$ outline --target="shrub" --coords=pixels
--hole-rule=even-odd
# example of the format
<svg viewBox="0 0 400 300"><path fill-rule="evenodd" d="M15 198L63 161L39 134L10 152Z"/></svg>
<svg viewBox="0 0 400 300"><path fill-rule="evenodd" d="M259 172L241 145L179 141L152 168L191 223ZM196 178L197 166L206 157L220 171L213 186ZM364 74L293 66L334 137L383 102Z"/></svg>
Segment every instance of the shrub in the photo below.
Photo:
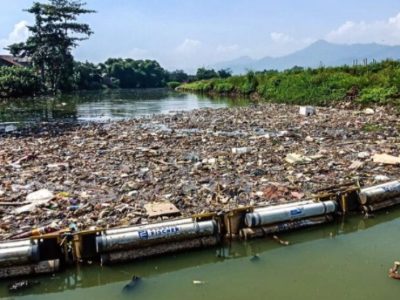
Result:
<svg viewBox="0 0 400 300"><path fill-rule="evenodd" d="M40 81L38 77L32 69L20 67L6 67L2 66L4 67L0 67L0 97L5 98L27 96L32 96L39 92L41 88Z"/></svg>
<svg viewBox="0 0 400 300"><path fill-rule="evenodd" d="M385 88L381 87L373 87L371 88L366 88L361 91L360 99L359 100L360 102L369 103L379 103L383 104L385 103L389 100L395 97L398 93L398 91L396 87Z"/></svg>
<svg viewBox="0 0 400 300"><path fill-rule="evenodd" d="M176 89L177 87L181 85L181 84L180 82L172 81L170 82L169 83L168 81L167 86L172 89Z"/></svg>
<svg viewBox="0 0 400 300"><path fill-rule="evenodd" d="M348 99L355 100L361 103L372 103L400 105L400 62L389 60L364 66L327 67L314 69L305 69L297 67L283 72L273 71L255 72L249 72L245 75L199 81L184 85L184 89L193 91L222 93L233 92L246 95L256 92L267 100L284 103L299 104L328 105L333 102Z"/></svg>
<svg viewBox="0 0 400 300"><path fill-rule="evenodd" d="M229 93L233 91L234 89L234 85L228 82L218 82L214 84L214 90L219 93Z"/></svg>

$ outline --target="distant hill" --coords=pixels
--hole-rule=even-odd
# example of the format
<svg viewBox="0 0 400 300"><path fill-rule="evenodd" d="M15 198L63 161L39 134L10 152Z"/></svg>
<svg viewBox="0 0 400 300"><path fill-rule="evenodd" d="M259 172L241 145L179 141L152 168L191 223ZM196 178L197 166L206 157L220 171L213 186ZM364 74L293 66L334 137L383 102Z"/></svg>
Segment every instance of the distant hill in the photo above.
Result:
<svg viewBox="0 0 400 300"><path fill-rule="evenodd" d="M248 70L260 71L266 69L271 69L282 70L292 68L293 66L310 67L317 67L322 64L325 66L337 66L347 64L352 65L354 60L358 60L358 63L362 63L364 59L368 59L369 62L373 60L380 61L388 58L395 59L400 59L400 46L390 46L373 43L369 44L354 44L350 45L340 44L334 44L323 40L320 40L303 49L288 55L280 57L265 57L261 59L255 59L245 56L237 59L216 64L213 67L217 69L225 68L229 68L236 74L245 72Z"/></svg>

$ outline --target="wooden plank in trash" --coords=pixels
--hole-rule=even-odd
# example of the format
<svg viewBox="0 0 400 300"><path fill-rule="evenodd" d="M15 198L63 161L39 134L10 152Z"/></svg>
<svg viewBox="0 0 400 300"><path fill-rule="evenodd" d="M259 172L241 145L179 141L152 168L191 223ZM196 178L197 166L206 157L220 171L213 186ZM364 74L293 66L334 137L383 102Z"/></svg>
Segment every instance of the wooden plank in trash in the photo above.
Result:
<svg viewBox="0 0 400 300"><path fill-rule="evenodd" d="M155 202L144 205L144 207L149 217L156 217L170 215L175 215L180 214L179 210L176 206L169 202Z"/></svg>

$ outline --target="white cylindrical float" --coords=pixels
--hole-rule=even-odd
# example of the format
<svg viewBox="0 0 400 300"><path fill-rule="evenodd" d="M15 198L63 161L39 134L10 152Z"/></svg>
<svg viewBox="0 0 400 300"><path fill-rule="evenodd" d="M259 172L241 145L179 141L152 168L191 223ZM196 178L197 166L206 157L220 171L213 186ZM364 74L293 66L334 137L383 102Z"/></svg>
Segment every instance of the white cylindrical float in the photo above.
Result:
<svg viewBox="0 0 400 300"><path fill-rule="evenodd" d="M370 187L361 189L359 193L359 198L362 205L379 202L400 196L400 181L393 181L389 182L375 186Z"/></svg>
<svg viewBox="0 0 400 300"><path fill-rule="evenodd" d="M314 203L316 202L312 200L304 200L306 201L295 202L282 204L267 206L259 207L255 207L254 210L256 212L265 211L269 211L279 209L296 206L304 205Z"/></svg>
<svg viewBox="0 0 400 300"><path fill-rule="evenodd" d="M39 256L39 248L37 243L30 240L22 240L24 241L19 241L3 243L0 243L0 266L5 266L20 265L29 263L38 262L40 257Z"/></svg>
<svg viewBox="0 0 400 300"><path fill-rule="evenodd" d="M276 224L253 228L244 228L240 230L239 234L241 238L246 240L253 238L263 237L266 235L288 231L322 224L333 221L333 215L324 215L305 219L295 220Z"/></svg>
<svg viewBox="0 0 400 300"><path fill-rule="evenodd" d="M305 204L293 206L286 206L281 208L277 208L273 210L265 210L255 211L251 213L247 213L245 217L245 222L248 227L254 227L283 222L311 217L333 213L337 210L336 201L327 201L325 202L321 202Z"/></svg>
<svg viewBox="0 0 400 300"><path fill-rule="evenodd" d="M138 231L140 230L157 228L161 226L171 226L184 224L193 223L193 219L191 218L184 218L186 219L181 219L170 221L159 223L150 224L133 226L128 227L118 228L109 229L104 231L104 234L108 235L117 234L128 232Z"/></svg>
<svg viewBox="0 0 400 300"><path fill-rule="evenodd" d="M29 239L25 239L23 240L17 240L4 242L0 242L0 249L10 248L14 248L16 247L32 245L32 241Z"/></svg>
<svg viewBox="0 0 400 300"><path fill-rule="evenodd" d="M166 225L159 223L157 227L151 226L144 226L139 230L137 230L115 234L104 234L96 237L96 249L98 253L120 250L126 250L132 248L144 247L153 244L166 243L179 240L214 235L217 231L217 223L213 220L208 221L194 222L184 224Z"/></svg>

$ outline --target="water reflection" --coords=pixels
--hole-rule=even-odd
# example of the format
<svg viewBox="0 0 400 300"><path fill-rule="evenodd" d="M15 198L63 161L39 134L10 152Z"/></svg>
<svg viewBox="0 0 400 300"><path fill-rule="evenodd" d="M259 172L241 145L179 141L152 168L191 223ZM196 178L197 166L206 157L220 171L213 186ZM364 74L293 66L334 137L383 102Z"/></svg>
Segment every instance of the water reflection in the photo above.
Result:
<svg viewBox="0 0 400 300"><path fill-rule="evenodd" d="M147 89L143 90L108 90L79 92L54 98L25 99L18 99L4 103L0 103L0 122L40 122L69 121L73 122L80 121L101 121L116 120L162 113L168 113L172 111L182 111L208 107L215 108L247 105L249 101L246 99L235 99L220 97L216 97L212 98L205 96L184 93L180 93L166 89Z"/></svg>

